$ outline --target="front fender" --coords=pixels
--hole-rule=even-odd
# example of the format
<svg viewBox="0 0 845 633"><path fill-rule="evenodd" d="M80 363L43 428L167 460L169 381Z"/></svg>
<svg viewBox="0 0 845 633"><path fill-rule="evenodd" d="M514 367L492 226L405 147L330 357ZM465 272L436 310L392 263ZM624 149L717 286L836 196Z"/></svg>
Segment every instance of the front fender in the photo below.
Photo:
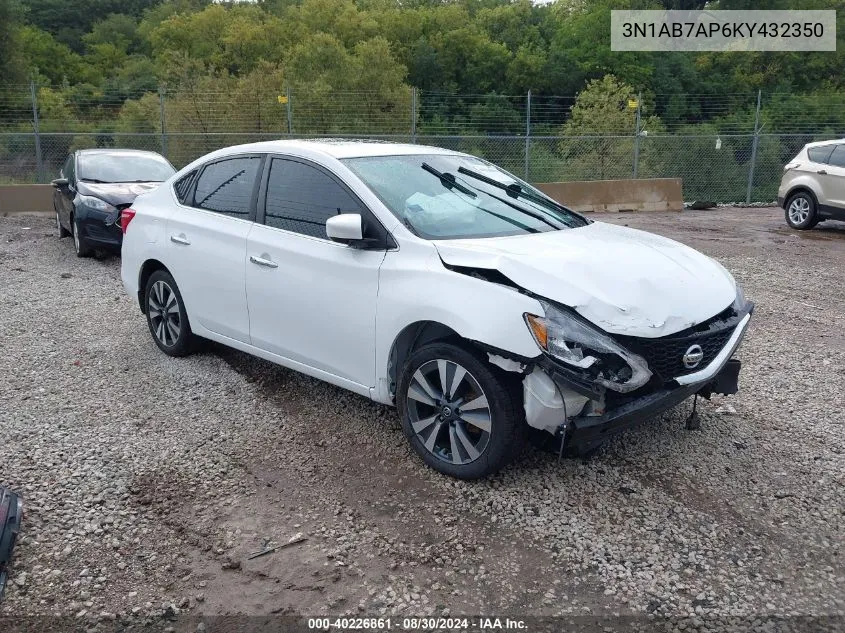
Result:
<svg viewBox="0 0 845 633"><path fill-rule="evenodd" d="M446 269L440 260L435 249L419 259L410 255L407 247L400 258L399 252L389 252L380 270L379 293L376 320L376 384L373 399L382 402L390 402L389 358L392 347L400 333L408 326L421 321L432 321L446 326L463 337L528 359L542 354L523 319L524 312L543 315L544 311L538 301L511 288Z"/></svg>

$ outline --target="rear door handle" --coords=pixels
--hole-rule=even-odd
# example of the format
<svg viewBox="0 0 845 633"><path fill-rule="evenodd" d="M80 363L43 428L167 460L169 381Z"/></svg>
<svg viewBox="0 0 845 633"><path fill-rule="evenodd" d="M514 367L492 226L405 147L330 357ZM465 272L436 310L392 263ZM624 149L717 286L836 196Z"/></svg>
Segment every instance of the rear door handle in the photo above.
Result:
<svg viewBox="0 0 845 633"><path fill-rule="evenodd" d="M827 175L828 172L826 170L822 169L823 170L818 170L817 173L821 175Z"/></svg>
<svg viewBox="0 0 845 633"><path fill-rule="evenodd" d="M190 241L182 234L179 235L171 235L170 240L175 243L185 245L190 245Z"/></svg>
<svg viewBox="0 0 845 633"><path fill-rule="evenodd" d="M268 259L262 257L250 256L250 261L255 264L266 267L271 268L277 268L278 264Z"/></svg>

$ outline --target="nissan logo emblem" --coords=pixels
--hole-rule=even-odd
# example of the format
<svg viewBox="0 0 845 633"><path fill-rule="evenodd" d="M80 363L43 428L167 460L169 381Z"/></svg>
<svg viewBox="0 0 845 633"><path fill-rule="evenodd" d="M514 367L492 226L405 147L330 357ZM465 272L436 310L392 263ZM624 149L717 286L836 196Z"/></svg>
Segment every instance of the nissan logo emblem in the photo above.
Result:
<svg viewBox="0 0 845 633"><path fill-rule="evenodd" d="M694 344L687 349L682 358L682 362L687 369L694 369L700 364L704 357L704 353L700 345Z"/></svg>

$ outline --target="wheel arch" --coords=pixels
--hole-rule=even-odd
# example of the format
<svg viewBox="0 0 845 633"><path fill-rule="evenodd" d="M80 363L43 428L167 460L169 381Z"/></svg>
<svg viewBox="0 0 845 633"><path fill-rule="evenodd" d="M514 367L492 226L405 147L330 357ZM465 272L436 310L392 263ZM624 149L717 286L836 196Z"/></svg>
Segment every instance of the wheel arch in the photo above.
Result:
<svg viewBox="0 0 845 633"><path fill-rule="evenodd" d="M143 299L146 286L148 280L151 275L158 270L163 270L172 276L169 270L160 260L150 258L146 260L142 265L139 274L139 281L137 295L139 306L142 312L144 311Z"/></svg>
<svg viewBox="0 0 845 633"><path fill-rule="evenodd" d="M808 184L796 184L788 190L784 198L784 206L786 209L791 198L798 193L806 193L810 195L814 203L818 208L818 196Z"/></svg>
<svg viewBox="0 0 845 633"><path fill-rule="evenodd" d="M390 348L387 367L389 387L391 398L395 400L395 394L401 369L410 355L416 350L425 345L439 341L448 341L458 343L464 343L469 347L476 347L471 340L461 336L456 330L440 322L431 320L421 320L410 324L403 328L395 338Z"/></svg>

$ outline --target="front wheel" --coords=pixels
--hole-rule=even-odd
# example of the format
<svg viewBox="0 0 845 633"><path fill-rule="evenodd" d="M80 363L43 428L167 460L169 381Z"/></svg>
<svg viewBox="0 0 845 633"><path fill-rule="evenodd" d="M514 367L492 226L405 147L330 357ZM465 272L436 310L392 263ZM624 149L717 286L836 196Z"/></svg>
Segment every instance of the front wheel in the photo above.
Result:
<svg viewBox="0 0 845 633"><path fill-rule="evenodd" d="M477 479L496 472L512 460L521 447L524 433L524 415L516 381L500 373L473 353L453 344L435 343L424 347L413 353L405 366L399 381L397 399L403 430L414 449L429 466L445 474L462 479Z"/></svg>
<svg viewBox="0 0 845 633"><path fill-rule="evenodd" d="M189 354L192 350L193 336L181 294L173 278L167 271L157 270L149 278L145 287L144 300L144 306L149 329L158 347L166 354L177 357Z"/></svg>
<svg viewBox="0 0 845 633"><path fill-rule="evenodd" d="M804 230L813 228L819 221L817 214L817 205L815 200L811 194L802 191L795 194L789 198L785 207L785 214L786 220L789 226L795 229Z"/></svg>
<svg viewBox="0 0 845 633"><path fill-rule="evenodd" d="M93 255L93 249L91 249L84 237L80 233L80 229L76 218L74 216L71 220L71 226L74 243L74 247L77 257L86 258Z"/></svg>

